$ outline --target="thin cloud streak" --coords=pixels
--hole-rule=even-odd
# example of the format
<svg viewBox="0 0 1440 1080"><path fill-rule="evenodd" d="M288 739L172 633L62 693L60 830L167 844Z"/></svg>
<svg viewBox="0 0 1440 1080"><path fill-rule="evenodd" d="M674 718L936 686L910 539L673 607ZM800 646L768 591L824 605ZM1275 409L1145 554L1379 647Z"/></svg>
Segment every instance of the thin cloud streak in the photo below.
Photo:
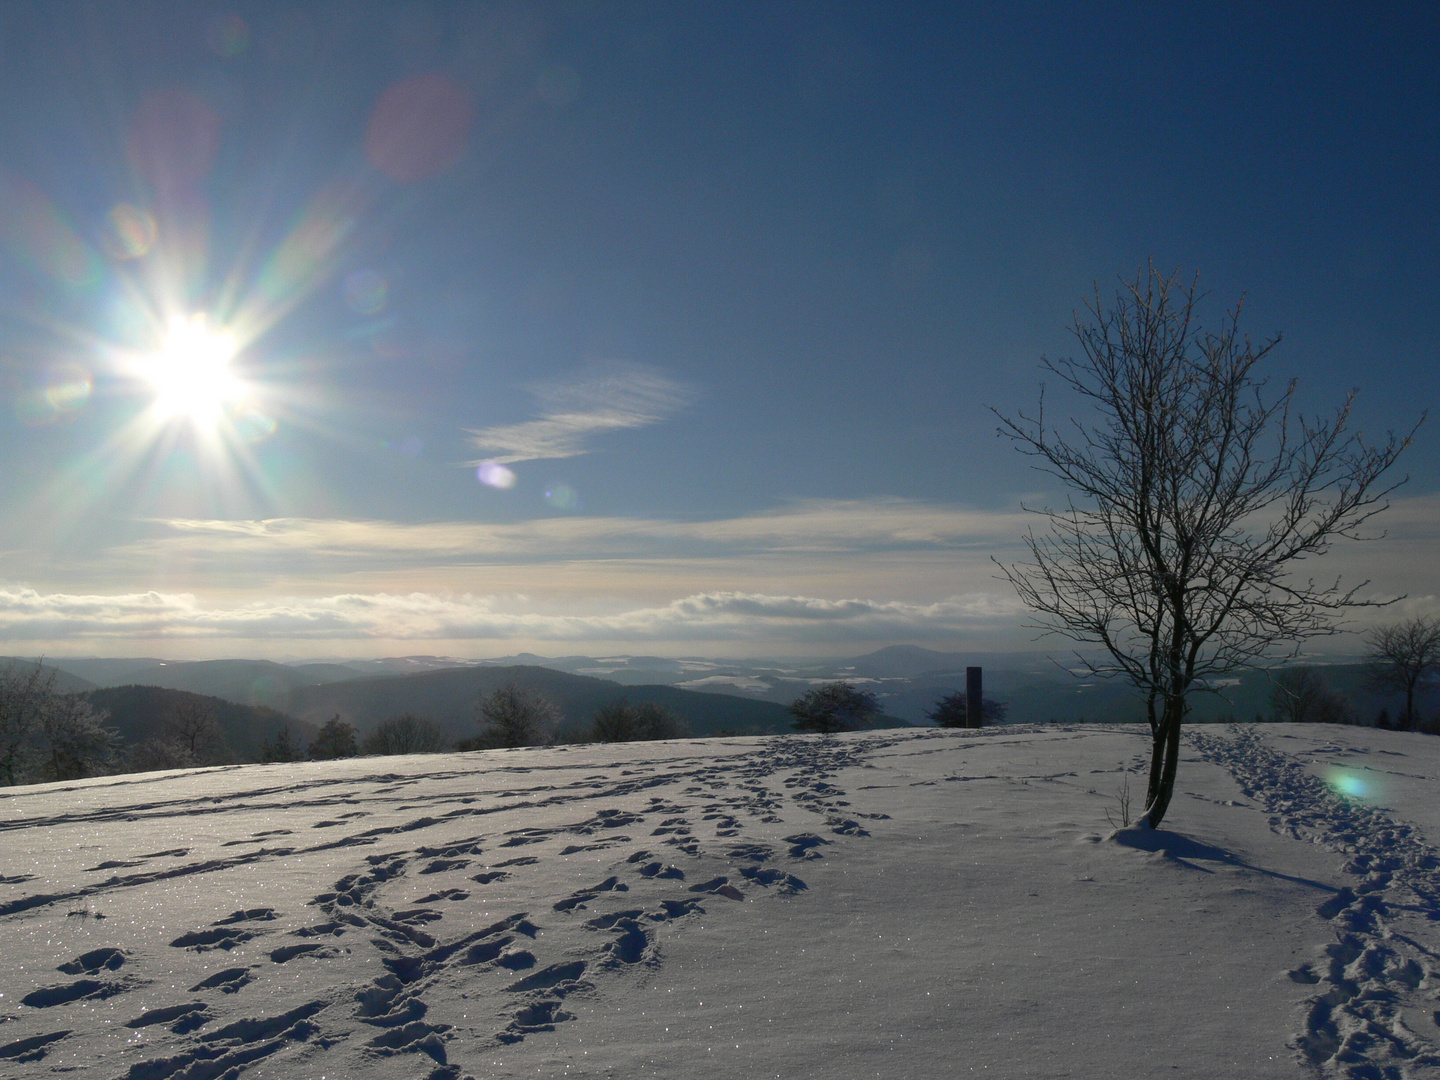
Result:
<svg viewBox="0 0 1440 1080"><path fill-rule="evenodd" d="M486 457L466 464L474 467L486 460L505 465L532 460L569 458L591 452L590 438L600 433L648 426L667 421L694 400L695 393L655 368L638 364L617 364L594 368L575 380L538 385L534 390L542 415L536 420L469 431L470 443Z"/></svg>
<svg viewBox="0 0 1440 1080"><path fill-rule="evenodd" d="M543 518L511 523L446 522L411 524L390 521L286 518L253 521L178 519L155 522L166 534L111 551L113 556L131 553L149 559L168 548L187 558L272 559L303 555L361 562L399 559L532 561L547 559L654 557L662 549L677 557L771 554L833 554L868 551L979 548L998 550L1014 545L1026 520L1019 512L974 511L896 499L860 501L809 501L770 513L730 519L695 521L611 517Z"/></svg>
<svg viewBox="0 0 1440 1080"><path fill-rule="evenodd" d="M550 559L679 558L756 554L815 555L894 551L962 551L1006 558L1023 556L1019 541L1027 527L1038 524L1034 515L1017 510L982 510L895 498L863 500L806 500L772 511L739 517L688 521L658 518L604 517L546 517L506 523L455 521L413 523L379 520L280 518L258 520L168 519L150 522L162 532L143 541L110 549L109 556L133 553L149 559L168 549L187 558L281 558L300 554L360 562L389 559L523 561ZM1373 562L1379 542L1386 555L1433 548L1440 514L1440 494L1398 500L1380 522L1388 531L1383 540L1340 545L1327 557L1327 565Z"/></svg>

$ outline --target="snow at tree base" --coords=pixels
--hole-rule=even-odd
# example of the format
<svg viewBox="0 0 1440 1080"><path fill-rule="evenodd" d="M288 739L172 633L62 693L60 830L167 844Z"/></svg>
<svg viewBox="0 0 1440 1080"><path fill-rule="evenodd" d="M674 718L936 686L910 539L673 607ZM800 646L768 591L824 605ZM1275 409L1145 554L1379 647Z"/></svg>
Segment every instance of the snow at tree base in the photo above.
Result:
<svg viewBox="0 0 1440 1080"><path fill-rule="evenodd" d="M21 1080L73 1075L130 1080L218 1078L755 1077L1440 1077L1440 860L1440 740L1414 734L1326 726L1206 726L1186 732L1176 796L1163 831L1119 827L1124 780L1142 791L1150 734L1140 727L1081 725L759 737L359 759L113 777L7 790L0 805L0 1075Z"/></svg>

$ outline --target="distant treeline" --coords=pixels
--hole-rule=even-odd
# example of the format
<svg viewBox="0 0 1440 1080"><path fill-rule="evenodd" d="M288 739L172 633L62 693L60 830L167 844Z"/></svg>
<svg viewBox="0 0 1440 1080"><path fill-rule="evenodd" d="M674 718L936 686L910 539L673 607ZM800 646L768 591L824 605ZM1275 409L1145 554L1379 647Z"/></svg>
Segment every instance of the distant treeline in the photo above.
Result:
<svg viewBox="0 0 1440 1080"><path fill-rule="evenodd" d="M1440 734L1440 686L1433 681L1417 685L1408 715L1405 695L1377 682L1372 668L1359 664L1325 664L1321 665L1293 665L1270 671L1245 672L1240 678L1194 693L1187 723L1326 723ZM1144 699L1123 683L1115 682L1101 707L1050 718L1048 722L1144 722Z"/></svg>
<svg viewBox="0 0 1440 1080"><path fill-rule="evenodd" d="M1388 684L1371 668L1358 665L1314 666L1299 665L1282 668L1267 674L1269 689L1266 707L1247 716L1232 708L1222 716L1206 716L1210 722L1248 720L1252 722L1340 724L1440 734L1440 707L1432 687L1422 684L1412 700L1401 696L1392 702L1384 699L1397 697L1392 684Z"/></svg>

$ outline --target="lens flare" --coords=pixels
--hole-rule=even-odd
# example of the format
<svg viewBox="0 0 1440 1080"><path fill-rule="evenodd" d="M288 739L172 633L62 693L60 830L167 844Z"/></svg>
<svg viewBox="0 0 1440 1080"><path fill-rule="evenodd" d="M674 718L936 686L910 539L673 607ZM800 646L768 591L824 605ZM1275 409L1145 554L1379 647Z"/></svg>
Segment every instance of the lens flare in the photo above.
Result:
<svg viewBox="0 0 1440 1080"><path fill-rule="evenodd" d="M268 257L257 281L260 295L279 310L285 310L297 303L323 279L328 278L340 247L357 225L353 212L354 195L342 185L333 185L318 194L297 220L290 232Z"/></svg>
<svg viewBox="0 0 1440 1080"><path fill-rule="evenodd" d="M250 32L248 26L237 14L232 13L215 19L210 26L209 41L211 49L217 54L223 57L232 58L240 55L248 45L250 40Z"/></svg>
<svg viewBox="0 0 1440 1080"><path fill-rule="evenodd" d="M384 86L364 122L362 160L352 161L288 206L289 220L213 221L210 197L235 178L216 176L228 126L242 111L229 75L205 76L199 89L161 88L141 96L117 132L129 172L120 194L87 206L84 239L58 205L33 183L0 167L0 260L13 271L16 304L34 324L57 336L27 352L8 340L0 365L17 418L31 426L84 417L76 436L103 434L34 497L34 520L77 524L99 503L126 500L173 486L179 499L199 490L237 507L307 483L280 432L304 430L341 441L349 438L340 409L326 397L333 341L311 350L292 334L271 340L270 333L323 290L347 306L344 333L387 361L405 361L428 341L422 326L397 311L392 282L356 248L361 238L374 259L376 201L394 195L394 182L424 181L462 163L477 115L470 89L449 74L431 71ZM263 43L267 63L284 46L293 62L310 46L281 40L314 38L320 30L308 16L279 20L286 32L262 34L224 4L200 23L215 55L247 58ZM515 484L513 472L494 462L479 475L488 486L506 488ZM435 451L416 436L396 440L397 453L422 460ZM81 325L67 325L78 300L93 301ZM241 246L229 266L222 263L226 245L237 238ZM562 509L574 502L564 488L549 500ZM61 356L94 370L57 369Z"/></svg>
<svg viewBox="0 0 1440 1080"><path fill-rule="evenodd" d="M156 190L170 194L191 189L210 173L219 151L222 122L203 100L184 89L153 92L143 100L131 121L126 141L127 155L134 170Z"/></svg>
<svg viewBox="0 0 1440 1080"><path fill-rule="evenodd" d="M246 443L258 443L272 436L278 428L277 420L254 404L246 402L235 410L233 422L237 436Z"/></svg>
<svg viewBox="0 0 1440 1080"><path fill-rule="evenodd" d="M554 485L544 492L544 499L554 509L565 511L575 511L581 509L581 501L576 491L568 485L563 483Z"/></svg>
<svg viewBox="0 0 1440 1080"><path fill-rule="evenodd" d="M88 370L77 364L55 364L42 373L40 382L19 395L14 403L17 419L28 426L41 426L63 419L79 410L89 401L93 388L93 378Z"/></svg>
<svg viewBox="0 0 1440 1080"><path fill-rule="evenodd" d="M362 328L346 327L383 357L412 356L419 331L399 323L389 281L349 245L391 184L366 162L354 161L289 206L289 221L256 220L230 265L221 263L227 237L251 227L212 221L209 203L227 121L238 114L228 78L206 79L206 90L162 89L142 96L118 132L130 173L120 195L87 207L84 238L55 201L33 183L0 167L0 260L9 268L15 305L53 341L7 340L0 365L16 420L33 427L84 417L66 448L100 435L32 498L31 515L60 529L79 523L99 504L142 498L145 490L206 493L233 507L270 504L284 491L309 483L276 433L299 428L342 441L348 437L324 381L330 358L288 337L270 341L271 332L318 292L335 288ZM450 166L463 154L473 111L467 93L446 76L404 82L373 119L370 149L397 176L425 177ZM225 58L251 53L261 37L225 7L203 23L212 49ZM423 458L419 440L400 445L400 452ZM78 325L69 323L81 300L89 301Z"/></svg>
<svg viewBox="0 0 1440 1080"><path fill-rule="evenodd" d="M376 324L374 330L369 336L370 345L374 354L384 359L393 360L404 358L410 352L409 339L406 328L395 319L387 319Z"/></svg>
<svg viewBox="0 0 1440 1080"><path fill-rule="evenodd" d="M1349 772L1338 769L1333 769L1328 773L1326 780L1330 787L1341 794L1358 799L1368 799L1373 793L1371 785L1361 778Z"/></svg>
<svg viewBox="0 0 1440 1080"><path fill-rule="evenodd" d="M154 217L147 211L129 204L122 203L115 206L106 217L107 228L103 236L103 246L107 253L117 260L131 260L141 258L150 252L156 242L158 230Z"/></svg>
<svg viewBox="0 0 1440 1080"><path fill-rule="evenodd" d="M366 130L364 145L365 156L375 168L392 180L407 182L433 177L456 165L464 154L475 110L466 92L445 74L429 73L414 76L391 85L377 101Z"/></svg>
<svg viewBox="0 0 1440 1080"><path fill-rule="evenodd" d="M48 386L44 395L48 403L58 412L71 412L81 407L89 398L93 388L93 382L88 372L78 371Z"/></svg>
<svg viewBox="0 0 1440 1080"><path fill-rule="evenodd" d="M86 290L99 280L101 271L99 258L79 237L66 218L50 199L33 183L0 172L0 243L43 280L47 279L70 289Z"/></svg>
<svg viewBox="0 0 1440 1080"><path fill-rule="evenodd" d="M481 483L493 488L504 490L512 488L516 482L516 475L513 470L493 460L487 460L480 463L477 469L477 478Z"/></svg>

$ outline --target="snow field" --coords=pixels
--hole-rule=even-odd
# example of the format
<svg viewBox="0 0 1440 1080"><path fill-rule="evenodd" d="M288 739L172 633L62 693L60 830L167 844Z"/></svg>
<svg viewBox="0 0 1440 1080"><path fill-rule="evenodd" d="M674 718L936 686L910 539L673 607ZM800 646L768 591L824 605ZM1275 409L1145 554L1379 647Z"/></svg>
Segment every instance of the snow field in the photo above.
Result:
<svg viewBox="0 0 1440 1080"><path fill-rule="evenodd" d="M1263 1077L1436 1075L1434 861L1426 830L1438 827L1439 740L1383 732L1209 727L1191 733L1166 831L1111 830L1124 768L1140 802L1148 734L1133 727L1073 726L726 739L241 767L14 789L0 803L0 1074L22 1080L68 1073L138 1080L221 1078L584 1076L786 1077L1081 1076ZM1338 768L1369 780L1370 801L1337 795L1326 779Z"/></svg>

